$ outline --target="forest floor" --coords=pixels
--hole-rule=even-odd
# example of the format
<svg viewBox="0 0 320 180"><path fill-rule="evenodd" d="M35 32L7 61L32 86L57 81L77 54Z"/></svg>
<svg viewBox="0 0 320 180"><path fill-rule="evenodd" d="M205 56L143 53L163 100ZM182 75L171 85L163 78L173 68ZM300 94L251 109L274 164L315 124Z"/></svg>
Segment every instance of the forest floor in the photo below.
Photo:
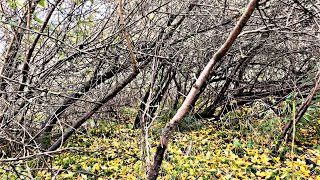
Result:
<svg viewBox="0 0 320 180"><path fill-rule="evenodd" d="M231 127L222 126L220 122L214 123L197 121L192 123L188 122L182 124L174 135L165 156L162 166L160 179L293 179L320 179L320 168L312 163L320 165L320 147L319 139L313 138L308 138L308 134L306 129L299 129L296 134L297 138L295 145L293 147L291 141L282 145L277 153L271 152L277 142L276 134L279 134L279 127L275 127L280 119L267 119L263 120L249 120ZM80 134L69 141L65 148L72 147L82 147L87 148L83 151L55 155L52 159L52 169L56 169L61 171L38 171L38 176L50 178L55 175L59 179L140 179L145 179L145 162L146 157L142 160L140 144L141 144L141 130L133 130L131 122L113 123L99 122L96 124L92 121L95 127L88 128L86 133ZM148 140L151 148L151 155L155 152L156 147L160 133L164 123L160 123L155 125L160 127L153 127L154 131L150 131ZM298 136L301 140L304 136L303 143L299 141Z"/></svg>
<svg viewBox="0 0 320 180"><path fill-rule="evenodd" d="M277 142L277 137L284 123L281 118L247 119L241 119L235 122L226 123L226 121L214 122L203 121L186 118L173 135L164 159L159 179L293 179L320 179L320 140L313 135L314 130L310 127L297 129L296 140L293 147L291 140L286 144L282 145L277 153L272 152ZM91 120L87 122L83 129L70 139L63 149L70 149L47 159L46 168L31 169L34 164L40 164L33 159L28 164L36 179L137 179L145 179L146 157L141 155L141 129L133 130L132 121L130 117L126 122L96 121ZM151 151L150 160L155 151L164 122L159 121L153 125L148 134L149 147ZM24 167L17 166L15 170L28 175L27 171L23 172ZM2 178L14 177L14 174L2 174ZM320 126L320 119L315 125ZM0 173L6 172L0 168Z"/></svg>

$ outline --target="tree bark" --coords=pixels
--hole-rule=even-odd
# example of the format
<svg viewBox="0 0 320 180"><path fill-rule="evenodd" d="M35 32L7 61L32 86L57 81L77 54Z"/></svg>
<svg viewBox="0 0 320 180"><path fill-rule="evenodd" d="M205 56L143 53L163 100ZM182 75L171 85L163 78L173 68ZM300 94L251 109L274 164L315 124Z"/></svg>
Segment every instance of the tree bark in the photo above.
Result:
<svg viewBox="0 0 320 180"><path fill-rule="evenodd" d="M217 107L219 107L221 104L226 98L226 92L235 78L236 74L243 69L243 66L245 68L248 63L249 62L254 58L257 53L258 50L261 49L265 41L261 41L258 45L252 48L245 57L241 57L239 60L239 63L234 69L226 80L226 81L216 97L212 104L211 104L206 108L198 115L196 115L196 117L201 118L211 118L215 116L213 115ZM263 38L267 38L268 36L269 35L264 35Z"/></svg>
<svg viewBox="0 0 320 180"><path fill-rule="evenodd" d="M202 86L206 81L210 73L216 62L221 60L221 59L227 52L240 33L243 28L251 16L254 10L257 6L259 0L251 0L244 13L241 17L232 31L224 44L220 48L213 56L204 69L191 89L185 100L182 105L174 116L166 125L164 129L154 157L154 161L152 166L148 174L147 179L154 180L158 177L164 154L165 151L168 146L169 140L177 125L181 122L183 118L189 110L190 106L195 99Z"/></svg>
<svg viewBox="0 0 320 180"><path fill-rule="evenodd" d="M306 99L303 104L301 104L297 112L296 121L296 123L298 123L306 112L311 103L313 98L320 89L320 70L319 70L316 76L316 79L314 87L311 91L307 98ZM285 126L281 134L281 141L287 135L289 130L292 126L293 122L293 120L290 120ZM280 145L279 143L278 147Z"/></svg>

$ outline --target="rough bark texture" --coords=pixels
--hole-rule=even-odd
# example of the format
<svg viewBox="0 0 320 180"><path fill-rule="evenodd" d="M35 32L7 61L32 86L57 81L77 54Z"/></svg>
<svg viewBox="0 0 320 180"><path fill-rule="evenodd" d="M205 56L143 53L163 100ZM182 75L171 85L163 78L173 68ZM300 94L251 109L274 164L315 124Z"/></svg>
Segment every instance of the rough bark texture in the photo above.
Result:
<svg viewBox="0 0 320 180"><path fill-rule="evenodd" d="M252 14L254 10L257 6L259 0L251 0L244 13L241 17L232 31L224 44L220 48L213 56L199 76L186 98L182 105L174 116L171 121L167 123L163 131L159 144L158 144L156 153L155 153L153 165L148 173L147 179L154 180L158 177L165 150L168 146L169 141L171 136L174 131L176 126L181 122L183 118L189 110L190 106L194 101L202 86L206 81L210 73L216 62L220 60L224 56L238 36Z"/></svg>

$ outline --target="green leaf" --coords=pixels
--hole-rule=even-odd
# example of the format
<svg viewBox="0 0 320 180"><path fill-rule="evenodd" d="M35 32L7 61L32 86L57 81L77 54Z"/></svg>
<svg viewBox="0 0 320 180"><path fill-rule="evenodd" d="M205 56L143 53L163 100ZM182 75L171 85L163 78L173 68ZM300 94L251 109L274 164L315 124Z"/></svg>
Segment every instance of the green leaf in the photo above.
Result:
<svg viewBox="0 0 320 180"><path fill-rule="evenodd" d="M241 147L241 144L239 140L238 139L234 139L233 144L237 147Z"/></svg>
<svg viewBox="0 0 320 180"><path fill-rule="evenodd" d="M22 7L23 5L24 4L20 1L12 0L6 0L6 1L14 11L17 7L18 6Z"/></svg>
<svg viewBox="0 0 320 180"><path fill-rule="evenodd" d="M247 145L247 148L252 149L253 149L253 147L254 141L251 139L250 139Z"/></svg>
<svg viewBox="0 0 320 180"><path fill-rule="evenodd" d="M293 95L291 94L289 94L286 98L286 100L291 100Z"/></svg>
<svg viewBox="0 0 320 180"><path fill-rule="evenodd" d="M129 129L133 129L133 125L131 124L127 124L127 128Z"/></svg>
<svg viewBox="0 0 320 180"><path fill-rule="evenodd" d="M7 0L7 2L14 11L17 7L17 5L16 1L11 0Z"/></svg>
<svg viewBox="0 0 320 180"><path fill-rule="evenodd" d="M43 21L36 16L34 16L34 20L39 24L42 25L43 23Z"/></svg>
<svg viewBox="0 0 320 180"><path fill-rule="evenodd" d="M40 0L38 4L44 8L47 7L47 0Z"/></svg>
<svg viewBox="0 0 320 180"><path fill-rule="evenodd" d="M305 113L305 116L304 114L303 118L307 123L309 122L312 122L313 116L311 114L307 113Z"/></svg>

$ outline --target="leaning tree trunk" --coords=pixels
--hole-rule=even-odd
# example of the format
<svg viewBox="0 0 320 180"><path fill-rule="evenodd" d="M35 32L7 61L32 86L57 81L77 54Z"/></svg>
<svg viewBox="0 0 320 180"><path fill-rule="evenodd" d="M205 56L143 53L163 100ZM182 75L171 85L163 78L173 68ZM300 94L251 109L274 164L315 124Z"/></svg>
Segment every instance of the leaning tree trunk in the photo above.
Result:
<svg viewBox="0 0 320 180"><path fill-rule="evenodd" d="M250 62L255 56L258 50L261 49L265 41L261 41L258 45L252 48L248 54L243 57L242 56L239 60L239 63L234 69L229 76L213 102L212 104L211 104L200 113L201 114L195 117L204 118L210 118L214 117L214 113L217 107L219 107L222 102L226 99L226 92L235 78L236 74L240 71L241 71L241 68L246 66L246 64ZM268 36L268 34L264 35L263 34L262 38L267 38Z"/></svg>
<svg viewBox="0 0 320 180"><path fill-rule="evenodd" d="M204 69L191 89L185 100L182 105L172 119L166 125L164 129L154 157L153 165L148 173L147 179L154 180L158 177L160 169L164 155L165 150L167 149L170 138L175 129L189 110L190 106L195 99L201 88L206 81L212 69L218 60L219 62L230 48L251 16L254 10L257 6L259 0L251 0L244 13L241 17L232 31L224 44L220 48L213 56Z"/></svg>
<svg viewBox="0 0 320 180"><path fill-rule="evenodd" d="M319 70L316 76L315 84L313 88L307 97L303 104L302 103L298 109L297 114L295 121L295 123L298 123L306 112L311 103L313 98L320 89L320 70ZM281 135L280 139L279 139L275 148L274 151L278 151L282 141L283 141L288 133L290 135L289 131L292 127L293 123L293 120L290 120L284 127L282 132Z"/></svg>

